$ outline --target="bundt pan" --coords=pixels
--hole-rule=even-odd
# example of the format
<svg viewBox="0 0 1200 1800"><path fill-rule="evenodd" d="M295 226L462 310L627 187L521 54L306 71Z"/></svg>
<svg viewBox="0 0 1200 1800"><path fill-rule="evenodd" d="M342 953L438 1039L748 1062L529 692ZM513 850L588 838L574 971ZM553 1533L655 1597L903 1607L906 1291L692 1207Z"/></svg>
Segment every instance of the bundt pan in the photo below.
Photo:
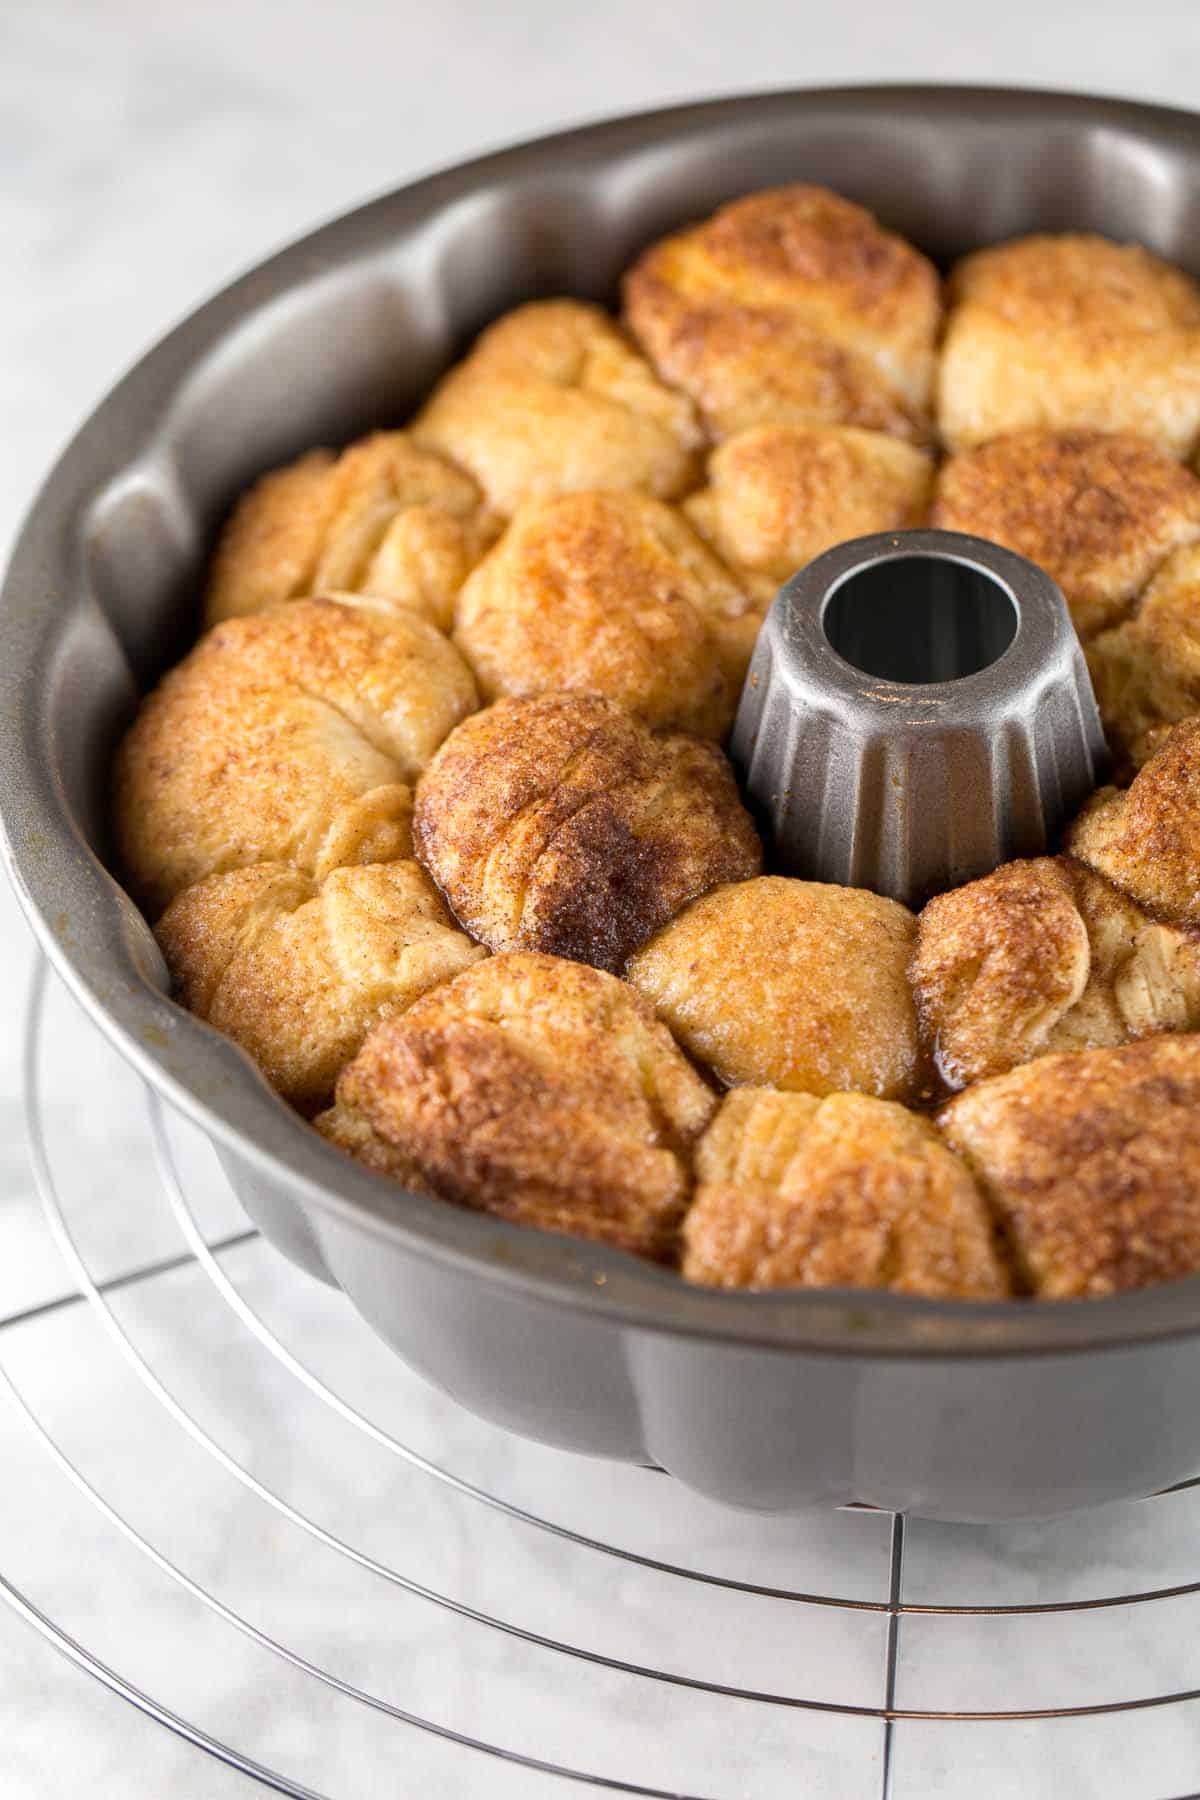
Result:
<svg viewBox="0 0 1200 1800"><path fill-rule="evenodd" d="M290 1111L231 1043L173 1004L152 933L107 868L110 756L139 694L195 635L199 570L225 507L252 476L315 443L337 442L406 415L478 327L522 299L559 292L612 300L619 271L656 235L750 189L797 178L826 184L865 204L943 263L989 241L1037 230L1086 229L1136 241L1200 273L1200 120L1179 112L1082 97L953 88L870 88L763 96L678 108L558 135L439 174L357 210L269 260L195 313L137 366L86 423L42 490L17 545L4 591L0 795L11 872L46 954L115 1045L162 1097L209 1132L248 1212L280 1250L313 1274L336 1284L405 1361L487 1419L571 1451L655 1464L703 1492L735 1505L783 1511L853 1501L960 1520L1042 1515L1154 1490L1200 1472L1200 1277L1101 1301L993 1304L940 1302L845 1290L752 1294L701 1289L620 1252L512 1226L402 1191L344 1158Z"/></svg>

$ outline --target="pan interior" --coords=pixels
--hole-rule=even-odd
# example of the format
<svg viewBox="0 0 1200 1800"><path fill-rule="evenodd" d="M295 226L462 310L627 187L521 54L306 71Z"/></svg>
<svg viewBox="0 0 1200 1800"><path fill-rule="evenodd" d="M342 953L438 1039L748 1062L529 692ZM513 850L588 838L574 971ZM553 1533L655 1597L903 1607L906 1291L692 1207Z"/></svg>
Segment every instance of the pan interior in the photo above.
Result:
<svg viewBox="0 0 1200 1800"><path fill-rule="evenodd" d="M1200 274L1200 138L1183 115L1069 97L928 89L779 94L633 118L504 153L381 199L285 251L200 310L144 361L89 421L46 488L14 561L5 597L7 715L27 722L8 737L1 802L23 896L55 961L133 1058L261 1155L281 1154L317 1188L330 1171L264 1088L228 1076L237 1059L146 985L160 974L148 929L105 876L110 753L138 698L195 631L205 559L232 497L258 474L315 444L336 445L403 418L484 323L520 300L560 292L614 303L621 271L654 237L752 189L795 179L823 183L867 206L944 266L969 249L1028 231L1090 230L1142 244ZM1003 653L1008 605L955 575L938 603L966 619L951 666L960 674ZM929 657L902 661L894 643L850 642L861 596L851 593L830 632L896 679L925 679ZM669 1315L671 1292L630 1270L628 1289ZM495 1229L457 1218L445 1228L459 1243L491 1241ZM579 1245L552 1246L564 1269L579 1264ZM973 1329L947 1320L946 1351ZM64 935L53 922L68 915L80 923Z"/></svg>

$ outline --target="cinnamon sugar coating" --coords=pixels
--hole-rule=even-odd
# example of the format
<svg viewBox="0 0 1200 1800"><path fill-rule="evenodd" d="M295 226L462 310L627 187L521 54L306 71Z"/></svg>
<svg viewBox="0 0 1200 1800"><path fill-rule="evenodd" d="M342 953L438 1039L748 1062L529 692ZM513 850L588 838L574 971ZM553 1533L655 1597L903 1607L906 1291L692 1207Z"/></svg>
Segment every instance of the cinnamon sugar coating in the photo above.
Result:
<svg viewBox="0 0 1200 1800"><path fill-rule="evenodd" d="M209 625L298 598L334 592L366 593L416 611L443 629L449 629L456 592L499 530L499 520L487 511L475 482L440 456L418 447L407 433L392 431L370 434L338 455L315 449L287 467L266 474L241 497L223 531L213 559L206 601L206 618Z"/></svg>
<svg viewBox="0 0 1200 1800"><path fill-rule="evenodd" d="M757 602L766 604L795 572L825 550L854 537L925 524L931 502L934 467L930 456L893 436L846 427L759 426L734 434L716 449L708 462L707 485L683 503L683 512Z"/></svg>
<svg viewBox="0 0 1200 1800"><path fill-rule="evenodd" d="M1073 854L1158 917L1177 923L1200 927L1200 716L1175 725L1126 790L1102 789L1093 797L1068 832L1067 846Z"/></svg>
<svg viewBox="0 0 1200 1800"><path fill-rule="evenodd" d="M682 1273L692 1281L728 1288L859 1287L935 1297L997 1299L1009 1293L1008 1275L998 1256L990 1217L971 1175L926 1121L891 1103L848 1092L819 1097L742 1087L728 1094L696 1150L697 1190L684 1223Z"/></svg>
<svg viewBox="0 0 1200 1800"><path fill-rule="evenodd" d="M1043 1057L1008 1074L976 1084L950 1102L938 1119L946 1141L969 1163L1004 1228L1022 1288L1044 1299L1100 1297L1176 1278L1200 1269L1200 1037L1180 1035L1117 1048Z"/></svg>
<svg viewBox="0 0 1200 1800"><path fill-rule="evenodd" d="M117 758L115 818L121 859L142 899L155 916L182 889L211 874L262 862L284 862L319 877L341 863L386 861L411 854L411 782L452 728L478 704L471 673L447 639L420 616L361 596L300 600L212 628L145 700Z"/></svg>
<svg viewBox="0 0 1200 1800"><path fill-rule="evenodd" d="M869 892L775 876L719 887L689 905L630 961L627 977L653 1005L684 1046L725 1083L769 1086L821 1095L850 1088L888 1099L910 1098L921 1090L922 1068L908 968L916 937L916 920L904 906Z"/></svg>
<svg viewBox="0 0 1200 1800"><path fill-rule="evenodd" d="M1060 585L1080 636L1088 637L1126 615L1166 557L1180 546L1200 540L1200 480L1155 445L1131 436L1077 430L1059 433L1031 430L950 458L940 471L932 517L934 527L971 533L1004 545L1041 566Z"/></svg>
<svg viewBox="0 0 1200 1800"><path fill-rule="evenodd" d="M716 1097L688 1063L645 1002L628 985L601 971L542 955L516 954L491 957L376 1028L338 1081L336 1107L317 1124L334 1141L354 1148L369 1165L453 1202L515 1221L600 1240L659 1260L672 1256L691 1184L691 1148L716 1107Z"/></svg>
<svg viewBox="0 0 1200 1800"><path fill-rule="evenodd" d="M715 438L761 424L859 426L921 441L928 437L935 348L941 317L940 283L932 265L906 241L881 227L868 211L823 188L799 184L753 193L718 210L711 218L652 244L624 278L624 309L630 329L663 379L691 394Z"/></svg>
<svg viewBox="0 0 1200 1800"><path fill-rule="evenodd" d="M1200 711L1200 543L1175 551L1160 567L1130 619L1097 637L1089 647L1088 661L1106 733L1125 767L1136 769L1160 746L1171 726Z"/></svg>
<svg viewBox="0 0 1200 1800"><path fill-rule="evenodd" d="M487 954L456 928L432 884L413 860L399 860L389 864L335 868L322 883L282 864L259 865L213 876L185 890L171 903L155 931L183 1004L247 1049L282 1096L307 1114L330 1101L337 1075L375 1024Z"/></svg>
<svg viewBox="0 0 1200 1800"><path fill-rule="evenodd" d="M1143 1036L1200 1028L1200 931L1156 920L1108 882L1071 858L1043 858L1007 863L989 875L932 899L921 912L912 975L922 1025L942 1078L953 1088L1000 1073L1046 1053L1120 1044Z"/></svg>
<svg viewBox="0 0 1200 1800"><path fill-rule="evenodd" d="M1189 458L1200 444L1200 286L1186 274L1137 245L1119 245L1093 234L1033 235L975 253L958 264L950 280L951 305L939 368L938 418L943 441L955 451L1031 429L1133 433L1178 458Z"/></svg>
<svg viewBox="0 0 1200 1800"><path fill-rule="evenodd" d="M729 730L760 623L760 609L674 508L640 494L588 492L522 508L494 549L469 578L458 598L454 640L470 665L485 699L565 692L599 695L615 701L651 725L720 738Z"/></svg>
<svg viewBox="0 0 1200 1800"><path fill-rule="evenodd" d="M694 479L703 436L692 402L660 381L645 360L601 308L568 299L532 302L503 316L483 333L469 355L443 378L411 426L418 444L439 451L472 475L496 512L508 517L521 505L587 489L634 490L669 499L686 489Z"/></svg>
<svg viewBox="0 0 1200 1800"><path fill-rule="evenodd" d="M761 867L761 847L725 757L714 745L680 734L655 734L608 700L557 694L526 701L501 701L458 726L428 767L418 785L415 824L417 851L467 929L495 950L539 950L619 972L631 954L691 899L722 882L752 877Z"/></svg>

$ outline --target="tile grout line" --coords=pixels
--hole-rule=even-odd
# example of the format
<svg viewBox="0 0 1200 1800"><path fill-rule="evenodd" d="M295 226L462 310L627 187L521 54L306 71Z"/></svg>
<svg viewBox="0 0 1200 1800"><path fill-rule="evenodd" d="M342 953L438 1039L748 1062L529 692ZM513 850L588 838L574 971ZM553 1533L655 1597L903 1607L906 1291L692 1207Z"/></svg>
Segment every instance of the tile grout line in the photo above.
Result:
<svg viewBox="0 0 1200 1800"><path fill-rule="evenodd" d="M97 1291L104 1296L163 1274L171 1273L198 1260L190 1249L123 1273L97 1284ZM0 1331L72 1307L87 1298L83 1291L74 1291L20 1310L0 1319ZM212 1242L208 1247L213 1254L219 1254L256 1239L261 1235L255 1226L243 1230Z"/></svg>
<svg viewBox="0 0 1200 1800"><path fill-rule="evenodd" d="M884 1720L880 1795L882 1800L893 1800L893 1758L894 1714L899 1641L901 1622L900 1607L904 1545L904 1515L896 1512L893 1516L891 1534L889 1597L885 1658Z"/></svg>

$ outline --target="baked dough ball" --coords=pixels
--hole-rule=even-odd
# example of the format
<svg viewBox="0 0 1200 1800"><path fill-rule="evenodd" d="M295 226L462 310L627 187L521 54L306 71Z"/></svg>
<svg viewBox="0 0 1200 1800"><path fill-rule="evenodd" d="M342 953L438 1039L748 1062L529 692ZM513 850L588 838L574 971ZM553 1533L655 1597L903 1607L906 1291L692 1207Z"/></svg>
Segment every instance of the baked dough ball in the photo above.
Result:
<svg viewBox="0 0 1200 1800"><path fill-rule="evenodd" d="M1200 927L1200 716L1178 724L1124 792L1106 788L1095 795L1070 829L1066 848L1157 916Z"/></svg>
<svg viewBox="0 0 1200 1800"><path fill-rule="evenodd" d="M926 437L941 307L939 279L932 265L904 240L881 227L868 211L820 187L797 184L750 195L720 209L715 216L652 245L624 278L624 303L629 327L663 378L693 395L712 433L719 438L758 424L849 424L920 439Z"/></svg>
<svg viewBox="0 0 1200 1800"><path fill-rule="evenodd" d="M932 518L935 527L971 533L1004 545L1040 565L1060 585L1080 634L1093 634L1125 614L1169 552L1200 538L1200 481L1160 449L1135 437L1080 430L1060 433L1033 431L1006 438L949 459L940 472Z"/></svg>
<svg viewBox="0 0 1200 1800"><path fill-rule="evenodd" d="M761 867L761 847L728 764L717 746L683 735L656 735L613 703L590 697L561 695L500 702L459 725L427 768L418 786L414 833L418 853L467 929L495 950L539 950L619 972L631 954L691 899L720 883L750 877Z"/></svg>
<svg viewBox="0 0 1200 1800"><path fill-rule="evenodd" d="M692 1281L729 1288L860 1287L936 1297L1001 1298L1009 1291L1006 1273L997 1256L991 1221L978 1190L963 1164L942 1144L929 1124L898 1105L856 1094L838 1093L822 1099L806 1094L743 1087L728 1094L696 1151L696 1196L684 1222L683 1274Z"/></svg>
<svg viewBox="0 0 1200 1800"><path fill-rule="evenodd" d="M761 616L738 584L672 507L637 494L581 493L524 508L462 589L457 604L455 640L472 667L485 698L567 691L607 696L654 726L686 729L708 736L722 736L731 725Z"/></svg>
<svg viewBox="0 0 1200 1800"><path fill-rule="evenodd" d="M1044 1053L1115 1045L1154 1033L1200 1028L1200 932L1158 922L1100 877L1068 857L1007 863L988 876L933 898L921 912L912 976L919 1014L941 1075L952 1088L1001 1073Z"/></svg>
<svg viewBox="0 0 1200 1800"><path fill-rule="evenodd" d="M338 1082L336 1108L317 1123L326 1134L381 1170L454 1202L542 1228L588 1237L660 1259L671 1256L690 1186L690 1148L712 1115L717 1099L688 1063L649 1008L626 984L603 972L542 955L516 954L490 958L376 1028Z"/></svg>
<svg viewBox="0 0 1200 1800"><path fill-rule="evenodd" d="M484 332L468 357L445 376L411 427L417 440L446 454L475 477L496 511L509 516L521 504L584 489L633 489L669 498L685 490L694 478L702 433L691 401L660 383L649 366L600 308L566 299L529 303L506 315Z"/></svg>
<svg viewBox="0 0 1200 1800"><path fill-rule="evenodd" d="M118 752L116 818L120 854L137 891L155 915L182 889L214 873L268 861L286 862L319 878L338 864L381 862L411 854L411 781L450 731L477 703L471 674L449 641L422 617L370 599L307 599L224 623L208 633L147 698Z"/></svg>
<svg viewBox="0 0 1200 1800"><path fill-rule="evenodd" d="M308 1114L331 1099L335 1079L373 1025L487 954L455 927L436 892L416 862L407 859L388 864L335 869L320 886L311 877L280 864L260 865L210 877L175 898L155 931L183 1003L246 1048L284 1098Z"/></svg>
<svg viewBox="0 0 1200 1800"><path fill-rule="evenodd" d="M1179 457L1189 456L1200 440L1200 286L1180 271L1137 246L1120 246L1095 235L1032 236L976 253L957 265L950 282L951 307L939 373L939 423L943 440L955 451L1029 428L1133 432Z"/></svg>
<svg viewBox="0 0 1200 1800"><path fill-rule="evenodd" d="M950 1102L939 1117L947 1142L968 1161L1008 1236L1019 1285L1038 1296L1054 1299L1102 1296L1184 1276L1200 1267L1200 1037L1165 1037L1136 1045L1042 1058L1003 1076L977 1084Z"/></svg>
<svg viewBox="0 0 1200 1800"><path fill-rule="evenodd" d="M496 534L499 523L482 507L482 496L472 479L401 432L378 432L349 447L339 456L317 449L289 466L266 475L241 497L223 531L213 561L206 604L209 625L297 598L337 591L370 593L414 609L448 630L458 587Z"/></svg>
<svg viewBox="0 0 1200 1800"><path fill-rule="evenodd" d="M786 580L825 549L865 534L907 528L925 522L931 498L934 465L926 454L892 436L853 428L762 426L734 434L711 455L707 487L684 502L683 511L756 600L768 603Z"/></svg>
<svg viewBox="0 0 1200 1800"><path fill-rule="evenodd" d="M916 919L904 906L866 891L779 877L765 877L719 888L692 903L629 962L628 979L649 999L683 1045L728 1084L757 1084L821 1095L846 1088L895 1099L914 1094L920 1081L916 1015L906 973L916 937Z"/></svg>
<svg viewBox="0 0 1200 1800"><path fill-rule="evenodd" d="M1192 545L1171 554L1149 585L1134 616L1096 639L1089 650L1089 664L1105 727L1123 762L1137 768L1157 749L1170 725L1200 711L1200 545Z"/></svg>

